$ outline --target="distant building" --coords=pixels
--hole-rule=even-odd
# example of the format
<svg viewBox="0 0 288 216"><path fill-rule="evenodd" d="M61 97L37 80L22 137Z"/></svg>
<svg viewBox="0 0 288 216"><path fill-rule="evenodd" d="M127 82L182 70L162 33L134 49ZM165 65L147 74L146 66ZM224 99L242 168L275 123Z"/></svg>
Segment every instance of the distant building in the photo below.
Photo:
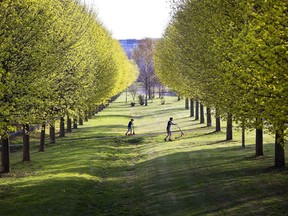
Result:
<svg viewBox="0 0 288 216"><path fill-rule="evenodd" d="M127 55L130 60L132 57L133 50L137 47L140 40L134 39L126 39L124 40L119 40L120 43Z"/></svg>

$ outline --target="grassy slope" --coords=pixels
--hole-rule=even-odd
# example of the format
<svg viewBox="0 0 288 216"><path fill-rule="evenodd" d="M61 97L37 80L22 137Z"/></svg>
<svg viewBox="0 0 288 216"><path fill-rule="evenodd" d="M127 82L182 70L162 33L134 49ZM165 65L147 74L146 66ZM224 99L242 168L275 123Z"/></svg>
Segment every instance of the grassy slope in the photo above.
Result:
<svg viewBox="0 0 288 216"><path fill-rule="evenodd" d="M283 215L287 214L288 189L287 185L288 181L287 170L276 170L272 169L274 149L272 136L265 135L264 158L254 158L254 131L247 134L247 145L246 149L241 149L240 132L235 131L233 141L225 142L225 132L213 133L214 127L206 127L189 117L189 111L184 109L184 101L177 102L176 98L166 98L166 104L161 107L159 100L155 100L147 107L136 106L132 108L124 103L125 98L121 97L93 119L64 138L58 139L56 145L49 145L44 153L38 153L36 146L32 147L31 162L21 164L21 152L11 154L12 173L0 179L0 215L30 215L163 215ZM166 123L171 115L184 132L184 136L172 142L163 142ZM135 120L135 130L138 135L131 137L123 136L126 131L126 126L132 115ZM175 136L181 135L175 126Z"/></svg>

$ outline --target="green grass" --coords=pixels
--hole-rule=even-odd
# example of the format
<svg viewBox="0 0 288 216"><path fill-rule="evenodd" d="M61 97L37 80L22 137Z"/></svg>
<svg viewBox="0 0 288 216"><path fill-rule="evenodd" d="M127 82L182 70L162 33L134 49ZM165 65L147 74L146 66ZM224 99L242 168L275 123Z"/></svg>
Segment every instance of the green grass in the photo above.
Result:
<svg viewBox="0 0 288 216"><path fill-rule="evenodd" d="M255 158L254 131L247 132L246 149L241 148L241 131L234 130L234 141L225 142L225 126L222 131L214 134L214 127L207 127L189 116L189 111L184 109L184 101L177 101L177 97L165 97L166 105L160 105L160 100L156 99L146 107L137 106L129 107L123 96L82 126L65 137L57 140L56 144L47 146L45 152L39 153L35 144L31 146L31 162L21 163L21 152L11 153L11 173L0 177L0 215L6 216L61 215L101 215L105 216L120 215L134 216L141 215L169 215L173 216L214 215L287 215L288 187L288 175L287 169L274 169L274 138L266 133L264 139L264 157ZM164 142L166 124L171 115L184 132L184 136L172 142ZM131 117L135 118L135 126L136 136L128 137L124 136L128 122ZM178 128L174 126L173 138L180 135Z"/></svg>

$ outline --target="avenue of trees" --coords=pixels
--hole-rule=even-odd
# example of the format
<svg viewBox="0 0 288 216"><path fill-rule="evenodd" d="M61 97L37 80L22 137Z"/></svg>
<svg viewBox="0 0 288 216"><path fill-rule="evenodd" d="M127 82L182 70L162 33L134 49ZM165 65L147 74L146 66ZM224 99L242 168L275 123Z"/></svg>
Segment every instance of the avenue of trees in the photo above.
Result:
<svg viewBox="0 0 288 216"><path fill-rule="evenodd" d="M0 4L0 133L2 148L2 167L1 172L9 173L9 134L21 125L24 131L23 142L23 161L30 160L29 147L29 125L40 124L45 136L45 126L50 125L50 138L52 142L55 137L55 121L61 121L60 128L60 135L64 136L64 118L67 123L67 131L71 124L71 120L81 122L87 114L108 101L131 85L137 78L138 74L137 67L129 61L119 43L111 37L110 33L103 27L94 13L74 0L2 0ZM40 141L43 145L43 136ZM38 150L43 151L43 146Z"/></svg>
<svg viewBox="0 0 288 216"><path fill-rule="evenodd" d="M244 129L256 129L256 138L260 136L260 145L256 146L256 156L263 155L263 146L261 146L262 130L267 130L275 135L275 167L281 167L285 166L284 142L287 134L288 114L288 60L287 56L288 38L288 2L281 0L247 0L243 1L233 0L182 0L172 1L173 13L171 21L164 34L163 38L156 44L155 61L156 73L162 83L185 97L190 98L209 108L212 108L218 117L220 116L229 122L233 119Z"/></svg>

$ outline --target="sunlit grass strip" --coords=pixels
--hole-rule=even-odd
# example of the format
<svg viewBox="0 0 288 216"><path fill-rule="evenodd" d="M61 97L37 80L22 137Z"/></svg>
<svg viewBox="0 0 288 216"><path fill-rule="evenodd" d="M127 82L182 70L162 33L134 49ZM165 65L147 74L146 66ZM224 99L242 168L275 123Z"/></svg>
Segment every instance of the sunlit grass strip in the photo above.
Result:
<svg viewBox="0 0 288 216"><path fill-rule="evenodd" d="M12 216L21 214L26 215L110 215L172 215L235 215L256 214L269 215L273 214L282 215L286 213L287 187L287 170L278 171L271 168L273 161L273 146L274 138L266 134L264 140L264 157L254 158L254 131L247 132L247 145L246 149L241 148L241 131L234 131L234 141L225 142L225 128L222 132L214 133L214 127L208 127L189 117L189 111L185 110L183 100L178 102L176 97L167 98L167 104L161 106L156 99L146 107L136 106L132 109L129 103L125 104L124 98L120 97L117 101L76 130L64 138L58 139L56 144L48 146L45 152L40 153L33 149L32 162L21 164L21 153L12 153L12 159L13 163L11 175L0 179L0 204L1 214ZM172 142L164 142L166 122L171 115L184 131L185 135ZM136 136L124 137L130 117L135 117ZM180 134L177 128L173 128L173 139Z"/></svg>

